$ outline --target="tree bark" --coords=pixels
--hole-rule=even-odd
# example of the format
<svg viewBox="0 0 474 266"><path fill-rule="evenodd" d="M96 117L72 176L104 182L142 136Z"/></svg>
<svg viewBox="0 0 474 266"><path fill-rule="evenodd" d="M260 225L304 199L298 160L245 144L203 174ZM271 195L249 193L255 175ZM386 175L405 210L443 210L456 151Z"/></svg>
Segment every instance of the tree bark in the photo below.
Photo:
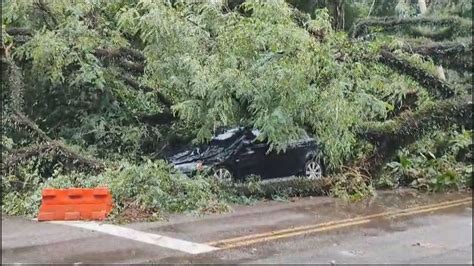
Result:
<svg viewBox="0 0 474 266"><path fill-rule="evenodd" d="M427 89L429 93L433 96L437 98L448 98L454 96L454 91L446 82L431 74L422 69L417 68L404 59L398 57L387 49L383 49L380 55L379 62L388 66L401 73L401 74L409 76L419 83L422 86Z"/></svg>
<svg viewBox="0 0 474 266"><path fill-rule="evenodd" d="M369 28L374 27L381 27L386 31L391 30L397 27L404 26L410 26L431 25L439 27L453 27L455 26L460 27L469 33L470 33L471 23L470 21L456 16L439 18L440 17L431 17L422 16L418 17L410 17L406 18L394 17L372 18L364 19L360 20L351 30L349 35L353 38L357 38L369 33Z"/></svg>
<svg viewBox="0 0 474 266"><path fill-rule="evenodd" d="M125 47L122 47L118 48L111 48L107 49L101 48L95 49L94 54L96 57L110 59L121 57L131 60L139 61L140 62L144 62L146 59L144 55L139 51L131 48Z"/></svg>
<svg viewBox="0 0 474 266"><path fill-rule="evenodd" d="M470 71L472 67L472 50L473 48L472 43L466 44L461 43L457 42L445 42L443 43L435 43L419 45L413 44L407 44L402 47L404 52L412 53L416 53L422 55L422 56L431 58L436 64L443 65L444 67L453 69L461 71Z"/></svg>

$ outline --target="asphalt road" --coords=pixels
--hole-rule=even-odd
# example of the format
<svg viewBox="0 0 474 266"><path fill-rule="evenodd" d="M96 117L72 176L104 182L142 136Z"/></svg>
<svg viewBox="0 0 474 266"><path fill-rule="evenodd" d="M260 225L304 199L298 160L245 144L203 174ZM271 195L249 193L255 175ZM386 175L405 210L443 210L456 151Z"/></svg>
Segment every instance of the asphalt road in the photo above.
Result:
<svg viewBox="0 0 474 266"><path fill-rule="evenodd" d="M165 222L139 223L124 225L103 225L95 223L45 223L19 217L2 216L2 263L103 263L107 262L122 263L322 263L330 264L347 263L451 263L472 264L472 193L434 194L418 194L406 191L395 193L379 192L377 197L356 203L346 203L342 201L324 197L298 199L288 202L264 202L249 206L236 206L232 213L199 217L188 215L174 215Z"/></svg>

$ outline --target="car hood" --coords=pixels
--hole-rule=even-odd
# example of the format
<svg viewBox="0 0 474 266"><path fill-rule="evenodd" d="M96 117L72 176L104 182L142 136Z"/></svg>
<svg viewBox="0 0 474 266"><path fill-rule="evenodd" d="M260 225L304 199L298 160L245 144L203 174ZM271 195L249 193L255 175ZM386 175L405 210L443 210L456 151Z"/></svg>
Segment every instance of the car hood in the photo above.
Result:
<svg viewBox="0 0 474 266"><path fill-rule="evenodd" d="M217 155L217 152L210 152L206 151L201 153L196 152L196 150L189 150L174 155L169 158L169 161L175 165L180 164L203 160Z"/></svg>
<svg viewBox="0 0 474 266"><path fill-rule="evenodd" d="M199 161L203 161L204 164L210 164L224 161L226 159L237 151L240 146L242 142L243 138L239 138L239 139L227 146L208 146L204 148L201 152L198 152L197 149L188 150L183 152L178 153L168 158L168 159L172 164L176 165L194 162Z"/></svg>

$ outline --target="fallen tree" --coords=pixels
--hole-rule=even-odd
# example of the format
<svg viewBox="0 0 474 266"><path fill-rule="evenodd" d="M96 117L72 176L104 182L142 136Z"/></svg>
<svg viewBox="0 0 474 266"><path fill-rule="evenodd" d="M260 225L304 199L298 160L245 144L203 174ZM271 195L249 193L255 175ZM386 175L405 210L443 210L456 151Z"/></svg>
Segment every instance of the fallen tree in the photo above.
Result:
<svg viewBox="0 0 474 266"><path fill-rule="evenodd" d="M415 142L431 131L446 129L454 125L472 128L470 122L472 118L472 96L454 96L458 94L450 84L424 69L414 65L385 46L381 51L377 61L404 75L410 77L426 90L430 95L438 100L429 106L425 106L416 111L411 111L412 108L406 108L395 115L390 116L391 120L381 123L370 123L359 132L361 138L369 141L374 147L374 151L363 160L354 163L358 167L365 170L374 177L378 175L385 164L394 158L399 150ZM458 17L430 17L420 16L404 18L394 17L362 19L352 28L350 34L352 38L359 38L370 34L371 30L384 33L394 32L408 36L422 37L437 40L449 39L455 36L463 36L472 23L465 19ZM441 43L433 42L428 44L407 42L402 48L403 53L418 54L440 65L462 72L471 70L472 42L466 45L458 41L453 41ZM411 95L418 99L417 95Z"/></svg>
<svg viewBox="0 0 474 266"><path fill-rule="evenodd" d="M298 137L303 128L321 140L335 169L352 177L361 174L363 184L371 173L377 173L384 163L393 158L397 150L418 140L426 131L454 124L461 126L462 118L447 123L442 119L460 116L469 118L468 109L456 95L464 92L428 72L434 67L421 60L411 63L408 53L415 53L447 63L450 58L470 54L473 47L459 47L456 42L402 47L403 54L387 49L379 50L381 39L376 42L350 39L332 30L329 13L320 9L313 17L295 13L282 1L271 3L248 0L238 11L216 9L206 3L172 5L165 1L142 1L138 4L125 2L83 5L73 4L67 8L78 12L63 12L64 2L59 2L47 11L37 5L10 15L15 21L6 25L6 32L14 37L4 50L17 55L19 70L24 74L25 90L17 90L5 82L5 88L13 92L8 104L14 107L25 101L24 109L18 108L12 113L13 122L27 128L27 136L41 141L15 141L26 134L10 135L12 144L6 154L6 168L13 168L33 157L53 155L55 160L76 162L78 168L102 169L101 160L126 161L134 168L156 152L166 149L181 135L186 137L186 143L208 141L218 127L239 125L256 127L275 149L280 149ZM413 32L420 26L435 26L438 33L448 29L465 27L465 20L457 18L418 18L372 19L357 25L353 37L360 37L376 28L387 32L400 29ZM295 192L290 189L296 183L268 186L268 192L247 191L244 195L260 193L270 197L288 188L290 195L311 195L314 191ZM31 15L37 11L44 13L49 25L44 25ZM99 159L89 158L66 144L74 144ZM369 126L358 136L354 129L366 122ZM364 148L368 140L376 147L372 154ZM434 100L439 107L424 107L420 105ZM140 177L147 167L138 169L132 175ZM56 24L46 13L58 13ZM354 159L364 155L366 160L355 165ZM450 64L461 67L460 60L450 60ZM351 188L354 183L341 181ZM361 194L366 193L368 187L362 187ZM169 180L168 174L159 177ZM308 189L317 190L314 186L308 185ZM32 18L33 22L20 18Z"/></svg>

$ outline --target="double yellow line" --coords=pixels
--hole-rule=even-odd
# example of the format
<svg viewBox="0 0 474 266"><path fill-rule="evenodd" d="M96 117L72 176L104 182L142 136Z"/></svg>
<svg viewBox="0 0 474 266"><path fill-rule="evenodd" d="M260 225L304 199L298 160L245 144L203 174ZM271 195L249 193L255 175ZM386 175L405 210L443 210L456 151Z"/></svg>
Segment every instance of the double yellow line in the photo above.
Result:
<svg viewBox="0 0 474 266"><path fill-rule="evenodd" d="M297 227L257 234L248 235L244 236L215 241L206 244L217 247L221 249L226 249L245 246L257 243L307 234L331 230L351 226L369 223L372 219L384 217L390 218L394 218L417 214L425 213L453 207L459 206L473 202L471 197L467 197L459 200L455 200L436 204L427 205L405 209L385 212L364 216L340 220L317 224Z"/></svg>

